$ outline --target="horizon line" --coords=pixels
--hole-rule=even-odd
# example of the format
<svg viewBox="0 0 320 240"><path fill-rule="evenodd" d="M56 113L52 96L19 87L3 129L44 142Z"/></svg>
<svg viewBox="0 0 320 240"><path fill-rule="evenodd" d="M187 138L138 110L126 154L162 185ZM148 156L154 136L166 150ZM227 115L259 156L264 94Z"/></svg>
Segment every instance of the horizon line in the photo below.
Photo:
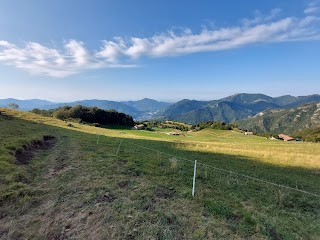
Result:
<svg viewBox="0 0 320 240"><path fill-rule="evenodd" d="M53 103L59 104L60 103L67 103L83 101L95 101L93 100L100 101L107 101L120 102L137 101L146 100L144 99L152 100L160 102L173 103L179 102L184 100L207 101L221 100L221 99L238 95L242 94L246 94L250 95L259 94L274 98L277 98L285 96L298 97L303 97L307 96L320 95L319 93L315 93L306 95L300 95L298 96L287 94L276 96L272 96L262 93L237 93L229 95L218 99L193 99L185 98L178 100L175 101L171 100L157 99L146 97L141 98L137 99L123 100L100 99L90 98L92 99L85 99L87 98L75 100L61 101L62 102L43 99L38 98L20 99L11 97L5 98L1 98L0 100L6 100L11 99L21 101L39 100L43 101L47 101Z"/></svg>

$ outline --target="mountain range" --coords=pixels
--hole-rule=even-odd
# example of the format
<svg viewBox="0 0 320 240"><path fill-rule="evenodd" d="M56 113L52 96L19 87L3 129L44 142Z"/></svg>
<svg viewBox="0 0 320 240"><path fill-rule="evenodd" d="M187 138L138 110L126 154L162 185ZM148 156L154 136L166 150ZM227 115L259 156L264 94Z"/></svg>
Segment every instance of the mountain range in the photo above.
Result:
<svg viewBox="0 0 320 240"><path fill-rule="evenodd" d="M242 93L240 94L236 94L219 100L207 101L201 101L185 99L169 106L156 114L156 118L179 121L193 124L205 121L215 121L234 122L238 120L247 119L254 116L258 113L268 109L292 108L303 104L320 101L320 95L316 94L307 96L302 96L296 97L288 95L274 98L263 94L250 94Z"/></svg>
<svg viewBox="0 0 320 240"><path fill-rule="evenodd" d="M320 101L320 95L316 94L307 96L298 96L298 97L287 95L274 98L263 94L254 94L240 93L217 100L206 101L202 101L185 99L175 103L162 102L146 98L136 101L123 101L119 102L106 100L99 100L95 99L61 103L57 103L36 99L27 100L7 99L0 99L0 107L5 107L10 103L14 103L18 104L21 110L30 110L34 108L44 109L46 110L60 107L68 105L71 106L81 105L90 107L95 106L104 109L114 109L132 116L135 120L160 119L165 119L179 121L187 123L194 124L205 121L216 121L233 122L254 117L259 113L269 109L284 109L293 108L305 104Z"/></svg>

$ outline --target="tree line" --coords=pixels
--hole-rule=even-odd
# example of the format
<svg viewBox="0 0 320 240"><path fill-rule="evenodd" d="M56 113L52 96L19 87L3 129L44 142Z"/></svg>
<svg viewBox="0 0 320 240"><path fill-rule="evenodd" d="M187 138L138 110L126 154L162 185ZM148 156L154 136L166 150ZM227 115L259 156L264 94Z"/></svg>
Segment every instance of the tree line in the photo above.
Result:
<svg viewBox="0 0 320 240"><path fill-rule="evenodd" d="M221 121L221 122L208 121L206 122L202 122L198 124L194 125L192 125L191 130L198 131L207 128L209 128L221 130L231 130L238 127L238 125L234 123L226 123Z"/></svg>
<svg viewBox="0 0 320 240"><path fill-rule="evenodd" d="M147 129L150 128L150 129L154 127L167 128L178 129L176 130L187 131L191 130L194 131L199 131L206 128L209 128L221 130L231 130L238 127L238 125L234 123L217 122L211 121L203 122L193 125L189 125L172 121L168 121L148 120L150 121L141 122L137 122L140 124L144 124Z"/></svg>
<svg viewBox="0 0 320 240"><path fill-rule="evenodd" d="M123 113L120 113L114 110L105 110L95 107L87 107L79 105L73 107L69 106L65 106L60 108L48 110L33 109L31 112L45 116L49 116L57 118L61 120L77 120L82 122L91 123L97 123L103 125L118 125L133 126L134 122L132 117Z"/></svg>
<svg viewBox="0 0 320 240"><path fill-rule="evenodd" d="M303 129L298 131L293 134L294 137L299 138L304 141L313 142L320 142L320 127L316 127L318 128L313 128Z"/></svg>

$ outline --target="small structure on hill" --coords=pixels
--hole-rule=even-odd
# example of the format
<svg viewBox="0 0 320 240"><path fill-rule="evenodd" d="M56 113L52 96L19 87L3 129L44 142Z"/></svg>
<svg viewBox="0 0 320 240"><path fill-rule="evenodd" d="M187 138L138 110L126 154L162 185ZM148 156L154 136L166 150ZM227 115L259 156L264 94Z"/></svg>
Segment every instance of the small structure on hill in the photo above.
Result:
<svg viewBox="0 0 320 240"><path fill-rule="evenodd" d="M285 141L294 141L295 139L289 136L284 134L281 134L280 133L279 138Z"/></svg>
<svg viewBox="0 0 320 240"><path fill-rule="evenodd" d="M244 135L248 136L253 135L254 135L253 132L245 132Z"/></svg>
<svg viewBox="0 0 320 240"><path fill-rule="evenodd" d="M171 135L177 136L182 135L178 132L169 132L166 134Z"/></svg>
<svg viewBox="0 0 320 240"><path fill-rule="evenodd" d="M145 129L145 128L144 124L138 124L140 125L136 125L131 129L136 130L140 130Z"/></svg>

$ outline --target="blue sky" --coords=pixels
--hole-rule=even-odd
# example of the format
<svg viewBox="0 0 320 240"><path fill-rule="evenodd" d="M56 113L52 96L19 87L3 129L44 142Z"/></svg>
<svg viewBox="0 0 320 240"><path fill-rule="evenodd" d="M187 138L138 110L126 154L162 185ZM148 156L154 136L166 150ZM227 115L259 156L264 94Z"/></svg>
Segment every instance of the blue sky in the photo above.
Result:
<svg viewBox="0 0 320 240"><path fill-rule="evenodd" d="M270 0L251 0L197 1L193 0L175 1L125 0L109 1L57 0L53 1L33 0L26 1L8 0L0 0L0 98L14 97L20 99L40 98L55 101L69 101L83 99L134 100L146 97L160 100L175 101L186 98L203 100L216 99L240 92L255 93L262 93L273 96L287 95L306 95L320 92L320 1L292 0L288 1Z"/></svg>

